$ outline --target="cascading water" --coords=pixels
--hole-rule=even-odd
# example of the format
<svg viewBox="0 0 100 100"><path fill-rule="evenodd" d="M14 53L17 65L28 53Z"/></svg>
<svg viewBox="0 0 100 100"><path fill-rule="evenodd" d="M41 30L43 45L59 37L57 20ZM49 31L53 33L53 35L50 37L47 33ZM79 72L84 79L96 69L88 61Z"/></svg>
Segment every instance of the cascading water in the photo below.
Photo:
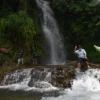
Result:
<svg viewBox="0 0 100 100"><path fill-rule="evenodd" d="M36 0L38 6L42 11L43 17L42 15L43 19L41 17L41 20L43 20L42 23L42 29L46 40L48 44L49 53L50 57L48 63L46 64L55 65L61 65L65 63L65 54L64 47L62 39L60 35L59 29L58 29L56 21L53 16L53 12L49 5L49 2L45 0Z"/></svg>
<svg viewBox="0 0 100 100"><path fill-rule="evenodd" d="M56 92L61 94L55 97L54 96L54 95L47 96L41 97L43 98L39 100L100 100L100 69L90 69L85 72L78 72L80 71L76 70L76 77L73 81L73 84L71 89L67 89L60 91L61 90L57 88L52 85L51 86L51 81L55 82L52 79L52 75L51 73L55 71L55 69L51 70L52 69L26 69L22 70L16 70L16 71L5 76L4 80L1 83L0 89L9 89L14 91L18 90L29 91L27 92L31 91L33 92L35 91L43 93L46 92L50 92L54 94ZM32 100L34 100L33 98Z"/></svg>
<svg viewBox="0 0 100 100"><path fill-rule="evenodd" d="M7 74L2 82L1 81L0 88L3 89L9 89L15 91L15 90L30 91L44 92L48 91L49 92L54 90L56 91L57 89L57 91L59 90L50 83L52 83L52 79L51 76L52 78L51 72L52 74L53 68L52 70L48 69L25 69L21 70L17 70L14 72Z"/></svg>
<svg viewBox="0 0 100 100"><path fill-rule="evenodd" d="M58 97L43 97L42 100L100 100L100 70L98 69L89 69L89 70L84 73L85 72L77 72L76 75L76 79L73 80L73 84L72 89L67 89L63 91L63 95L61 95Z"/></svg>

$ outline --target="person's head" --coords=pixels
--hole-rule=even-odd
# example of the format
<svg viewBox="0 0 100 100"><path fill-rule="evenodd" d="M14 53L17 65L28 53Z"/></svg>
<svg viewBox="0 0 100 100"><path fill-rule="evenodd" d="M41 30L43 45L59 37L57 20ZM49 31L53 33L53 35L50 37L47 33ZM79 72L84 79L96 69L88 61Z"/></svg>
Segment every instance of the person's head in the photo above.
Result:
<svg viewBox="0 0 100 100"><path fill-rule="evenodd" d="M78 45L78 49L81 50L82 48L82 46L80 45Z"/></svg>

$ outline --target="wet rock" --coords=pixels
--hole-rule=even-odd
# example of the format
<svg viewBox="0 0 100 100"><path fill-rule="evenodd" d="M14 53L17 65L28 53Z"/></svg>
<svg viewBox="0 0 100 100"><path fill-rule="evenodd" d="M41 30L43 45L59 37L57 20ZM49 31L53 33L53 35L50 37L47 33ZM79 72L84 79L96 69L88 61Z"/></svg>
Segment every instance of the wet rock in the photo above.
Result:
<svg viewBox="0 0 100 100"><path fill-rule="evenodd" d="M63 68L57 68L55 73L51 73L54 74L52 76L56 75L54 76L56 77L52 77L52 80L55 81L56 84L52 84L55 85L58 87L65 87L63 88L67 87L65 88L71 88L72 81L75 77L75 67L71 66L66 66L66 69L65 67Z"/></svg>
<svg viewBox="0 0 100 100"><path fill-rule="evenodd" d="M48 88L52 86L48 83L46 82L36 82L34 86L37 88Z"/></svg>
<svg viewBox="0 0 100 100"><path fill-rule="evenodd" d="M7 85L11 84L20 83L24 81L29 87L35 87L33 86L40 87L42 88L44 85L42 84L43 85L39 84L36 84L36 82L40 82L44 81L49 83L53 85L53 86L62 87L71 87L72 81L74 79L75 75L75 67L73 62L73 66L72 63L67 65L61 66L35 66L35 68L21 69L17 70L13 72L8 73L5 77L2 83L4 84L2 85Z"/></svg>

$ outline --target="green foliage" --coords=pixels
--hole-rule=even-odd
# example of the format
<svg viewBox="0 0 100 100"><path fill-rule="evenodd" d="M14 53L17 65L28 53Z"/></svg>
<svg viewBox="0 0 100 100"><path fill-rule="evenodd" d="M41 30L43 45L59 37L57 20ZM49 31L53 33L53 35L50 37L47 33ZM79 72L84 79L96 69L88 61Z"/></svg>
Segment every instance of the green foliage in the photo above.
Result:
<svg viewBox="0 0 100 100"><path fill-rule="evenodd" d="M12 13L9 15L5 17L1 18L0 19L0 47L6 47L6 48L10 49L10 54L12 58L10 59L15 59L17 56L17 54L19 50L23 50L25 52L31 53L30 52L31 45L32 47L34 43L33 44L33 40L36 35L36 33L34 23L32 19L28 16L26 12L20 11L17 13ZM6 60L5 56L0 58L3 58L1 59L5 58ZM1 56L3 55L5 54L1 54Z"/></svg>
<svg viewBox="0 0 100 100"><path fill-rule="evenodd" d="M15 61L16 60L18 56L18 51L19 53L22 49L25 55L24 56L26 62L30 62L32 56L33 51L37 52L39 56L43 56L41 50L45 48L42 46L43 41L44 41L41 37L40 32L41 34L39 23L39 15L37 11L37 6L35 1L33 0L28 0L30 1L25 0L21 2L20 1L20 0L15 1L15 0L4 0L0 1L0 47L3 47L9 49L10 53L9 52L9 57L8 55L5 57L5 54L1 54L1 51L0 53L1 61L5 62L7 60L11 61ZM22 11L18 11L21 9L22 9ZM27 10L27 12L24 11ZM7 56L8 59L6 59Z"/></svg>
<svg viewBox="0 0 100 100"><path fill-rule="evenodd" d="M16 14L17 13L9 15L8 18L8 31L9 29L12 33L14 29L15 32L15 29L18 34L21 34L22 37L27 38L33 38L36 34L33 21L25 12L21 11L19 12Z"/></svg>
<svg viewBox="0 0 100 100"><path fill-rule="evenodd" d="M96 23L97 26L100 25L100 21Z"/></svg>
<svg viewBox="0 0 100 100"><path fill-rule="evenodd" d="M89 61L92 62L99 63L100 61L100 52L99 52L95 49L93 44L99 45L100 43L100 41L88 41L90 42L86 42L84 48L86 49L88 58L89 58Z"/></svg>
<svg viewBox="0 0 100 100"><path fill-rule="evenodd" d="M1 18L0 21L0 35L1 37L4 33L5 27L7 23L7 20L5 18Z"/></svg>

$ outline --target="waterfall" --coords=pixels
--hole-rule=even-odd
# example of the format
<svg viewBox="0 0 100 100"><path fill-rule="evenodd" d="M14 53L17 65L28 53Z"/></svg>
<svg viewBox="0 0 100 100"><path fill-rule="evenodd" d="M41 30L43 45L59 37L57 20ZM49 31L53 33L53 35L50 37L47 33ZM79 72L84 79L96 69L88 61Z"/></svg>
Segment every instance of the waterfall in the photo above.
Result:
<svg viewBox="0 0 100 100"><path fill-rule="evenodd" d="M26 91L30 91L34 92L34 91L38 92L42 92L42 93L47 91L51 92L49 91L55 91L57 90L58 92L58 88L54 87L51 83L52 83L52 76L51 74L53 70L54 72L54 69L52 69L52 70L48 68L49 69L44 68L46 69L38 69L31 68L27 69L17 70L11 73L8 73L0 84L0 89L9 89L14 91L19 90Z"/></svg>
<svg viewBox="0 0 100 100"><path fill-rule="evenodd" d="M38 6L42 13L41 22L42 20L42 28L46 41L47 45L48 43L48 47L49 51L48 49L49 55L50 57L48 58L49 60L47 64L52 65L61 65L65 63L65 54L63 41L58 28L57 25L55 18L54 20L54 15L52 10L49 5L49 2L45 0L36 0Z"/></svg>

